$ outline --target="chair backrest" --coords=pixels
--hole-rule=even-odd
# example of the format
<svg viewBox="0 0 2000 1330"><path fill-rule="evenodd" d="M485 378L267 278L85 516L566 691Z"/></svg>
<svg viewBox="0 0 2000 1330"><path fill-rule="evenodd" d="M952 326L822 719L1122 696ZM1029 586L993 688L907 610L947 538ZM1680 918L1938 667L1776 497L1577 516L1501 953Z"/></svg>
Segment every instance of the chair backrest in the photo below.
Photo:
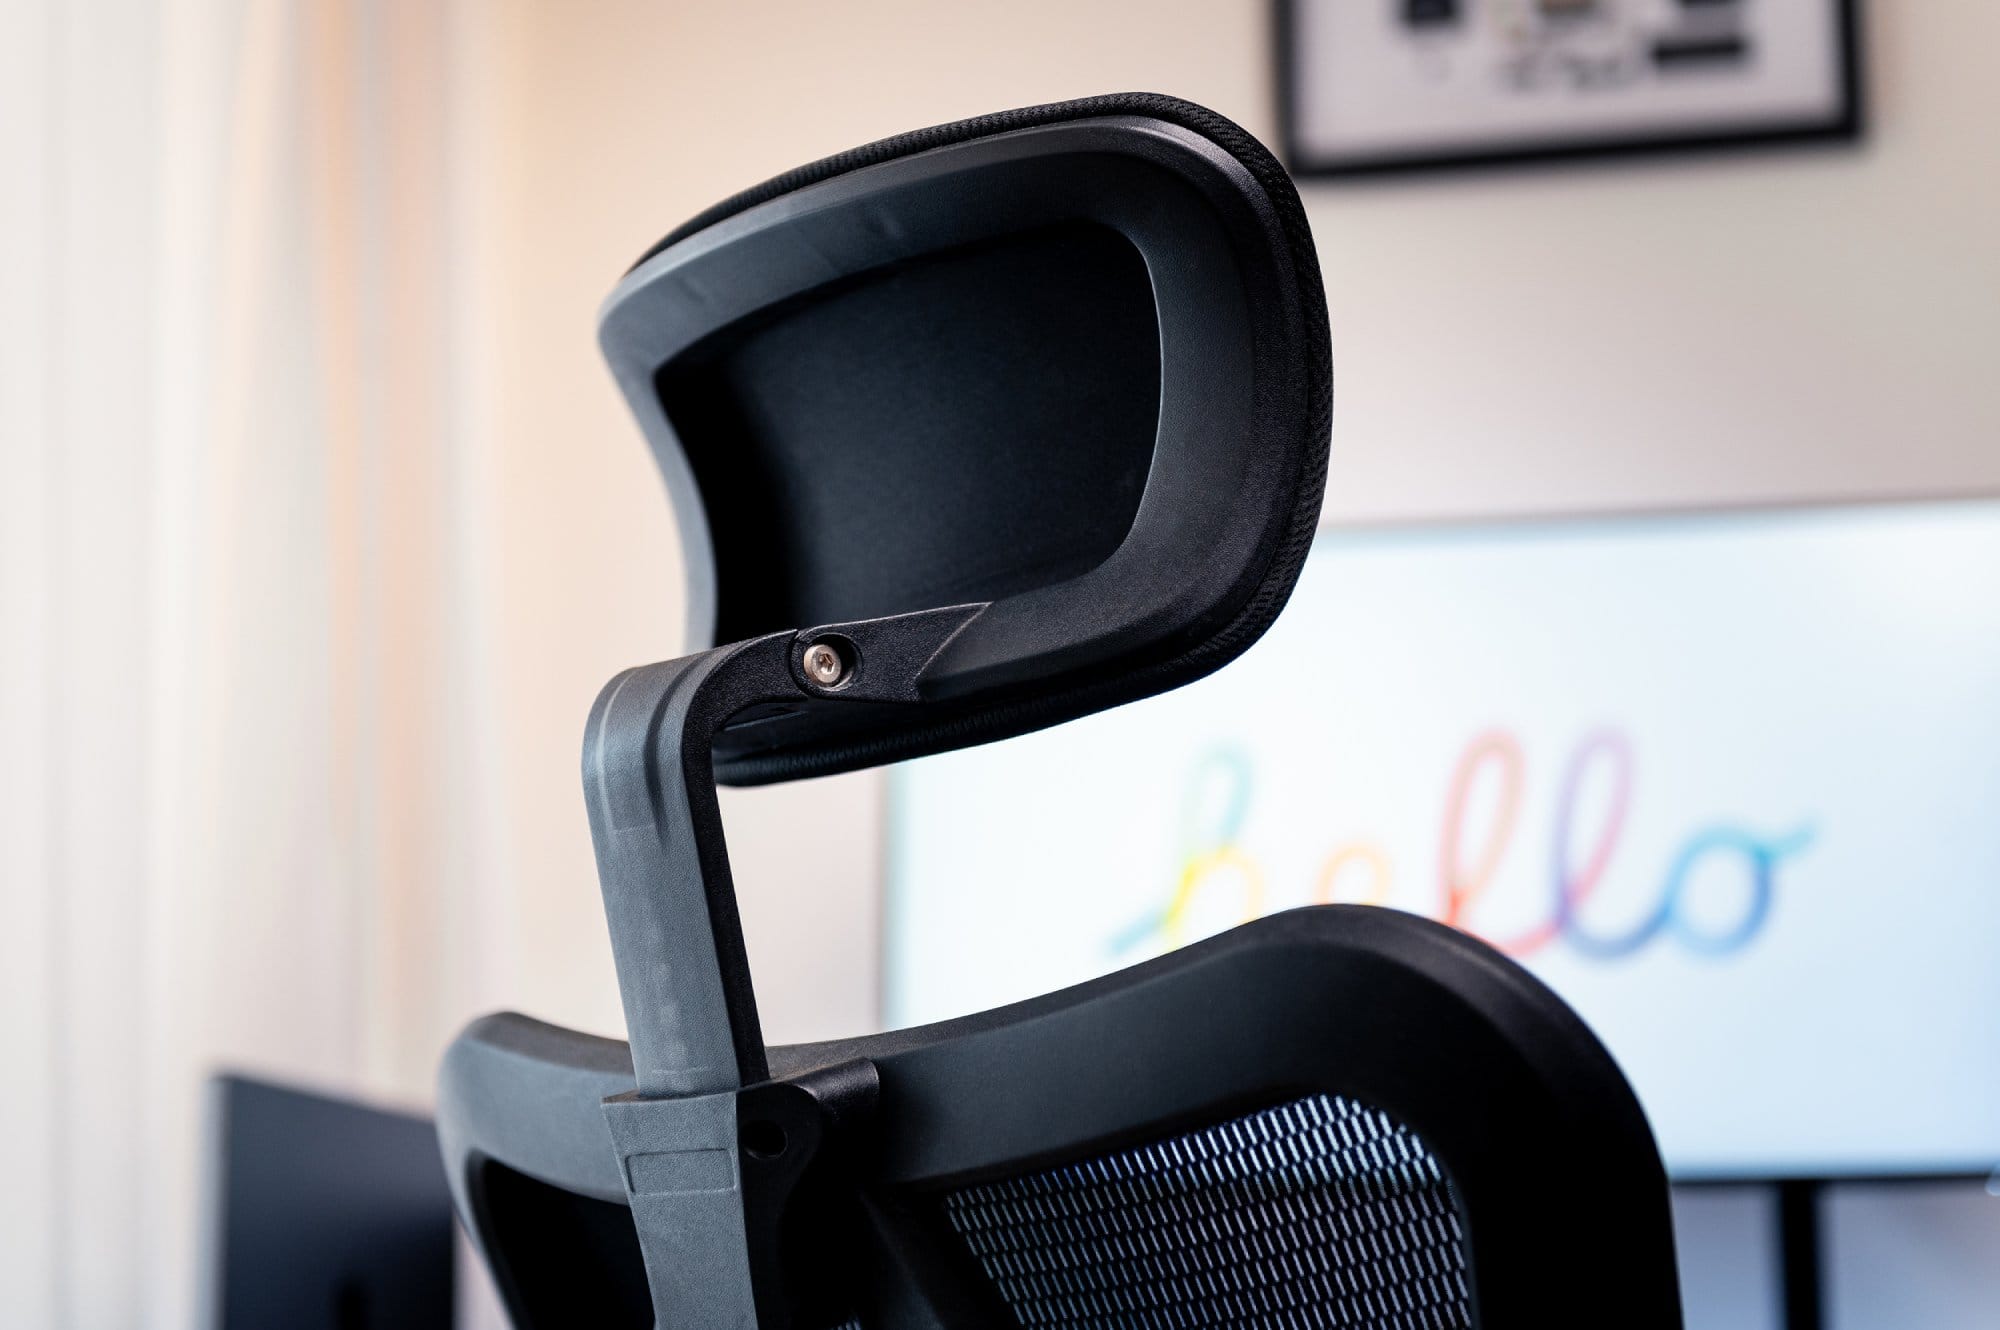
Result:
<svg viewBox="0 0 2000 1330"><path fill-rule="evenodd" d="M1482 943L1411 915L1329 906L1275 917L1087 985L941 1026L803 1048L766 1048L759 1028L713 787L833 772L1007 737L1171 688L1225 664L1265 630L1291 591L1318 517L1329 424L1328 333L1310 231L1290 180L1256 140L1214 114L1168 97L1126 95L1028 109L913 133L802 168L703 213L641 260L606 303L601 343L666 477L693 572L691 656L622 673L601 694L585 731L584 778L630 1044L500 1015L474 1024L446 1055L439 1126L460 1209L519 1323L843 1327L1679 1324L1664 1176L1643 1114L1608 1054L1550 991Z"/></svg>

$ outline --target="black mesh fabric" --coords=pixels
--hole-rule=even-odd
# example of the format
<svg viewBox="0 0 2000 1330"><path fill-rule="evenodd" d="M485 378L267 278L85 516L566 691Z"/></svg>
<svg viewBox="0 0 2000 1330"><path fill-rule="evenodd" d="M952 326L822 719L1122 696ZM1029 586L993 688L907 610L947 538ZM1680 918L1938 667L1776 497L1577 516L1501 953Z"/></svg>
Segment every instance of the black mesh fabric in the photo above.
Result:
<svg viewBox="0 0 2000 1330"><path fill-rule="evenodd" d="M1383 1113L1342 1098L1320 1094L1084 1162L957 1190L944 1201L947 1215L1022 1326L1110 1330L1187 1330L1203 1327L1273 1330L1363 1326L1402 1330L1444 1330L1472 1325L1462 1228L1442 1170L1417 1136Z"/></svg>

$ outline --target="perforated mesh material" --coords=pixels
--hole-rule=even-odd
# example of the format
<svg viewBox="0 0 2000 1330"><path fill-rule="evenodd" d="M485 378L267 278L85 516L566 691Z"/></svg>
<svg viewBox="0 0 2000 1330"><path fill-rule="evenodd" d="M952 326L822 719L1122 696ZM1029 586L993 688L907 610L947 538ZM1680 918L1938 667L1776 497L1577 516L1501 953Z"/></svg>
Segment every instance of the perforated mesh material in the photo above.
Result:
<svg viewBox="0 0 2000 1330"><path fill-rule="evenodd" d="M1172 1138L1056 1169L961 1189L946 1197L946 1213L1023 1326L1134 1330L1192 1330L1202 1327L1272 1330L1364 1326L1403 1330L1445 1330L1472 1324L1462 1229L1441 1169L1418 1137L1384 1114L1342 1098L1320 1094Z"/></svg>

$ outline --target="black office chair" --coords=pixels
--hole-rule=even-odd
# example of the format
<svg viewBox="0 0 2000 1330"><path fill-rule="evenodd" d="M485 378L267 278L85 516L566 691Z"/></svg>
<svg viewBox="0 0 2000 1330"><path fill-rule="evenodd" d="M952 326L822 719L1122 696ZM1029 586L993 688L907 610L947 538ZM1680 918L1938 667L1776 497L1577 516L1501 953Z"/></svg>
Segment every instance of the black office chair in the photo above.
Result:
<svg viewBox="0 0 2000 1330"><path fill-rule="evenodd" d="M475 1022L445 1056L440 1134L461 1213L519 1326L967 1327L1678 1326L1666 1180L1646 1121L1619 1070L1582 1022L1532 976L1477 940L1409 914L1355 906L1293 910L1077 988L936 1026L818 1045L766 1048L760 1033L713 786L812 777L1005 738L1163 691L1219 669L1262 634L1288 597L1316 526L1326 463L1331 379L1324 303L1308 223L1281 165L1233 123L1170 97L1125 95L1043 106L920 131L806 166L719 205L669 236L626 276L604 311L601 343L667 478L691 568L694 637L724 644L615 677L589 716L582 769L631 1045L502 1014Z"/></svg>

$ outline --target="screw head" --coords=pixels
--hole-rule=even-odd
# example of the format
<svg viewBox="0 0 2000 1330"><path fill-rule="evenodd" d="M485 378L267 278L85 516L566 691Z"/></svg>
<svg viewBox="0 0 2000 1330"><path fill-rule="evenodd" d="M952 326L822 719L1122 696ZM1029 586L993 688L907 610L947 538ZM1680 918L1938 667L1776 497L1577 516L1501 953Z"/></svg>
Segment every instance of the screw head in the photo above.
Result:
<svg viewBox="0 0 2000 1330"><path fill-rule="evenodd" d="M845 673L845 664L839 652L833 647L825 643L817 643L806 648L802 662L804 672L807 678L822 687L830 687L838 683Z"/></svg>

